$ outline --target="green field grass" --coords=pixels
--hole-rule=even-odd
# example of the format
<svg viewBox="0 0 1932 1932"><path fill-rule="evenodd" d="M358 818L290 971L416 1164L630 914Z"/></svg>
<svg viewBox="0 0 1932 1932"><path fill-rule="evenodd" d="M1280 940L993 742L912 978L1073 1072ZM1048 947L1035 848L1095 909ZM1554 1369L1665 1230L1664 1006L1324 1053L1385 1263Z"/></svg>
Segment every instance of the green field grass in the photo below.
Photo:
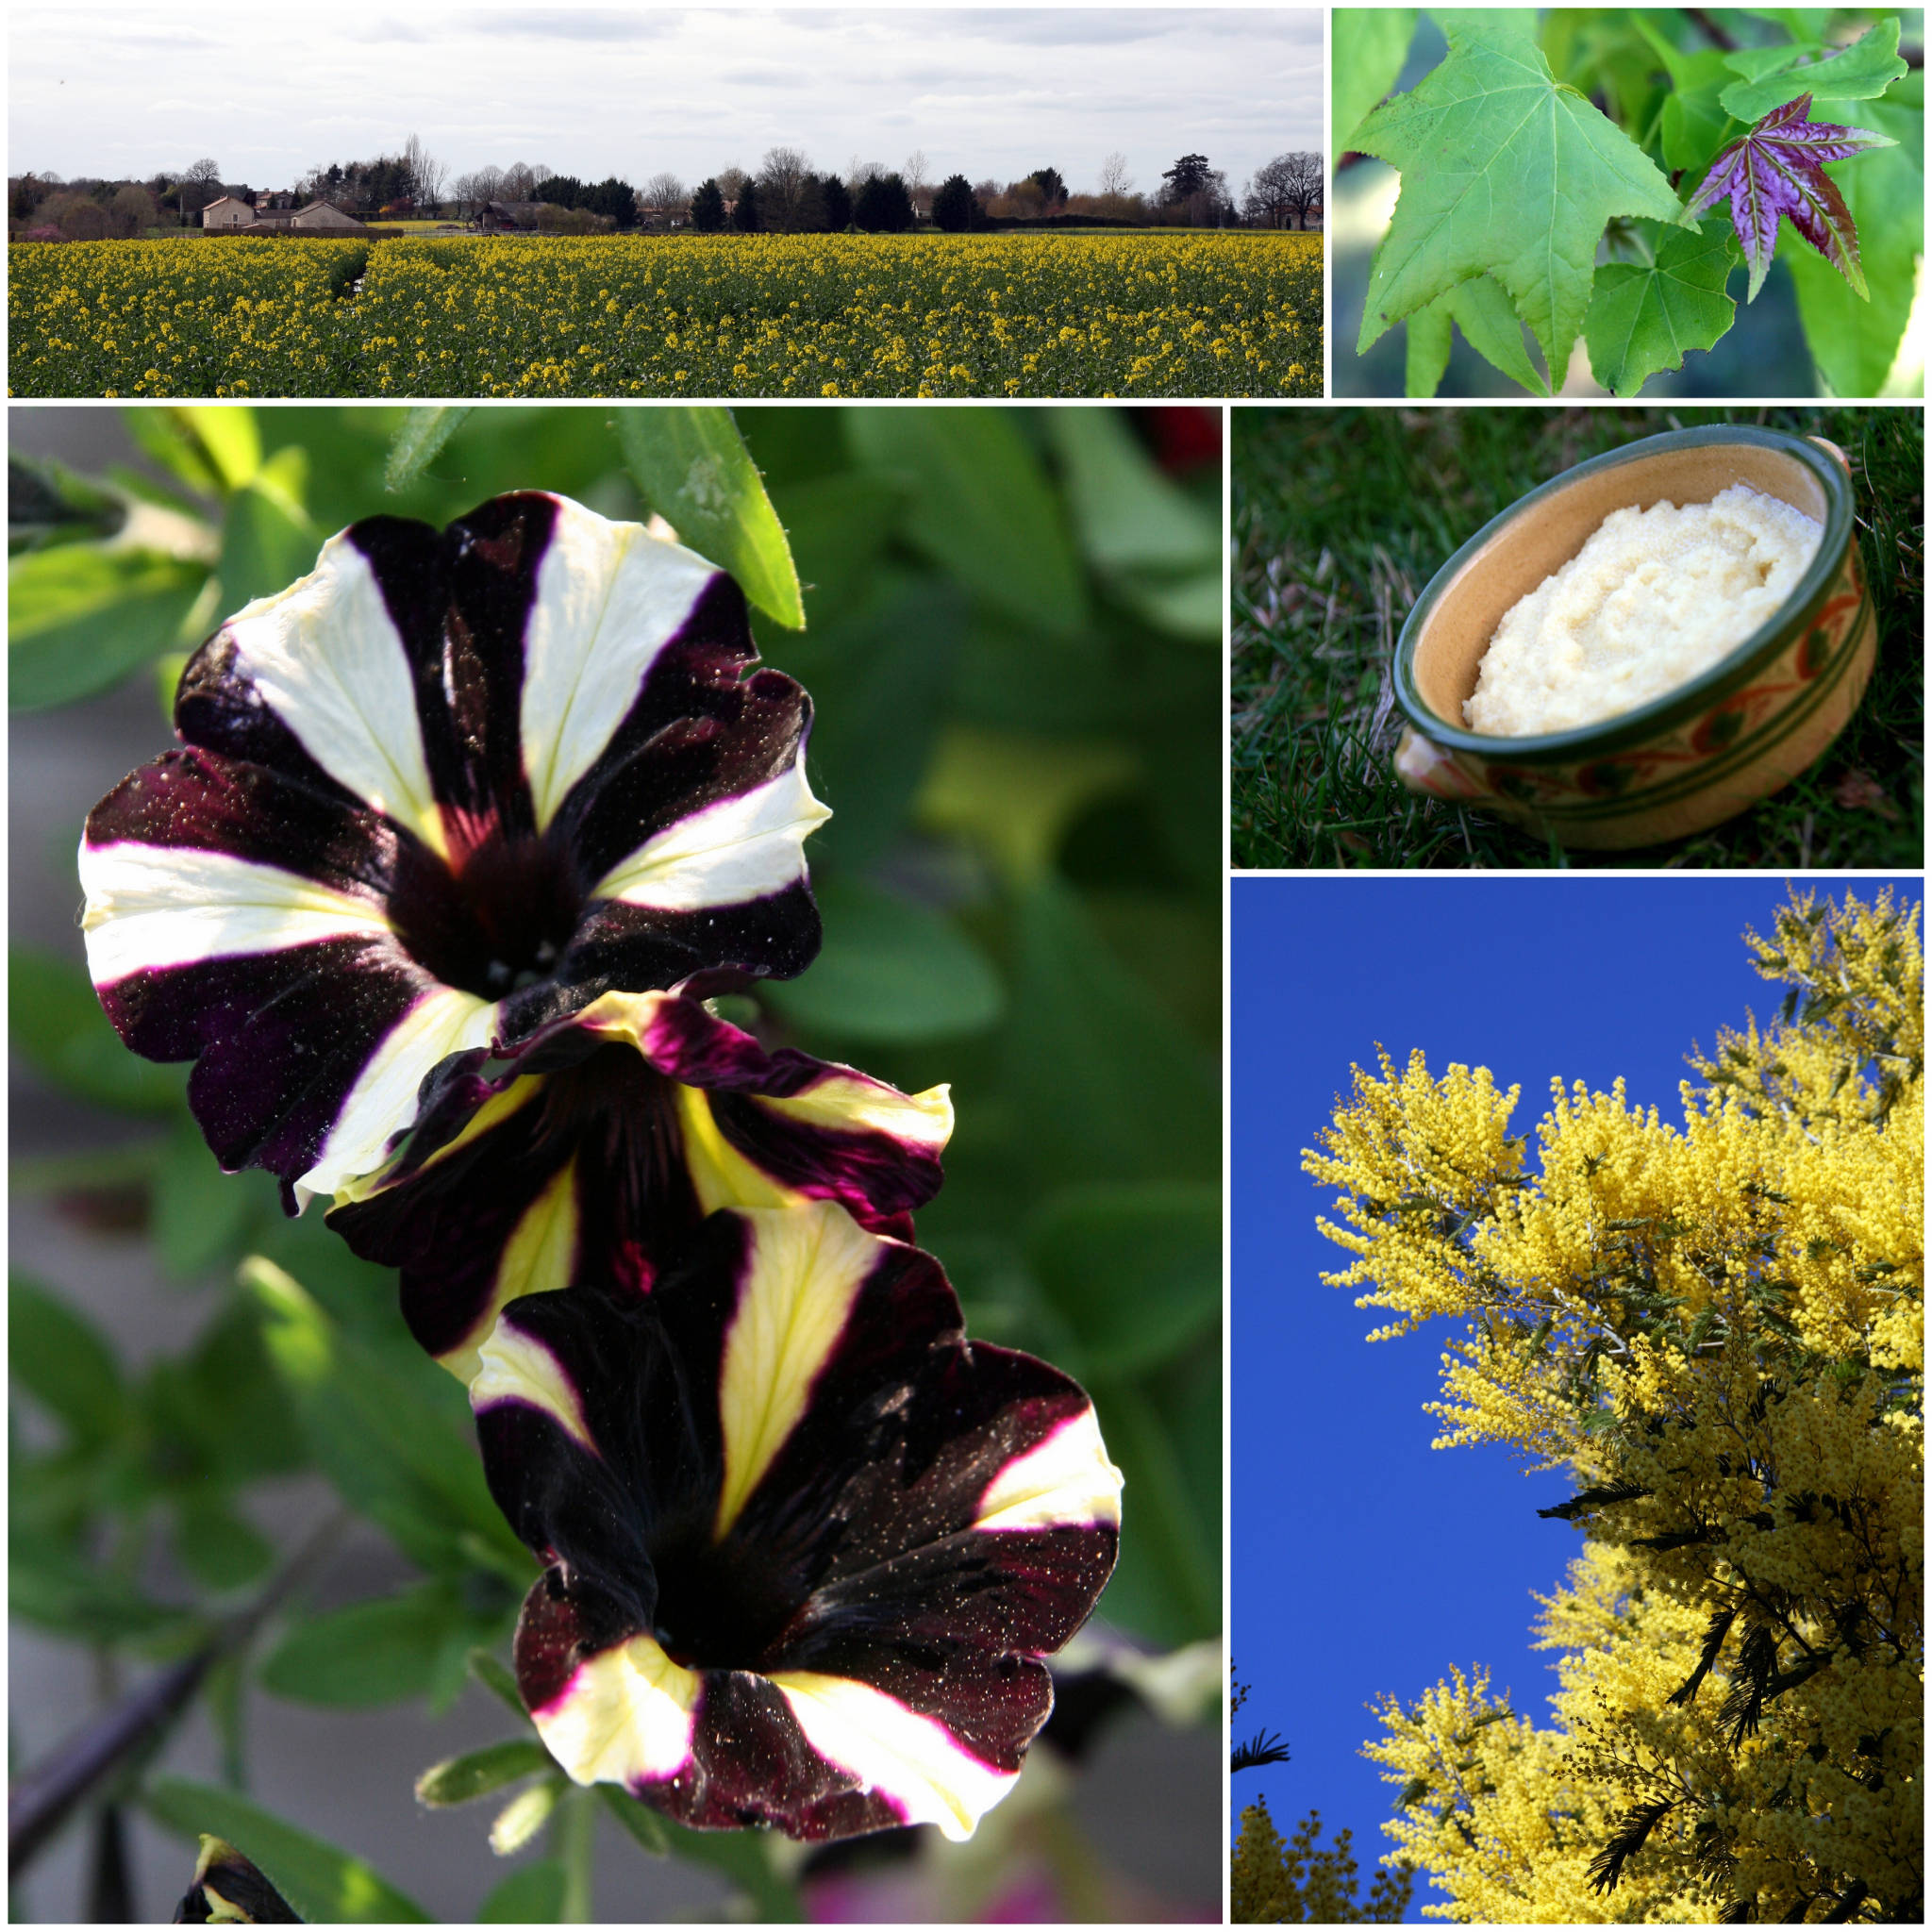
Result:
<svg viewBox="0 0 1932 1932"><path fill-rule="evenodd" d="M1236 867L1914 867L1924 863L1924 442L1920 412L1907 409L1271 409L1237 408L1231 443L1233 535L1237 549L1232 594L1231 854ZM1686 841L1633 852L1570 852L1492 815L1416 796L1395 779L1391 759L1402 726L1390 675L1394 641L1418 593L1458 545L1533 486L1589 457L1645 435L1713 422L1749 422L1832 439L1853 460L1860 543L1879 620L1879 653L1872 683L1848 727L1807 774L1750 811Z"/></svg>

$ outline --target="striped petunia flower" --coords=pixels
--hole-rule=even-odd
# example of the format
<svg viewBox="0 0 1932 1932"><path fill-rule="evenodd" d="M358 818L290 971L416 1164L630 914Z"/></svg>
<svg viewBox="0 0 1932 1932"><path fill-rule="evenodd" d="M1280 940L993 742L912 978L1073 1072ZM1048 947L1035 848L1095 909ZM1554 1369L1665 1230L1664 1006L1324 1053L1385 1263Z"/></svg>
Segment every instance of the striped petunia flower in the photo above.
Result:
<svg viewBox="0 0 1932 1932"><path fill-rule="evenodd" d="M811 1840L924 1822L960 1840L1010 1788L1053 1701L1044 1657L1068 1641L1090 1613L1116 1558L1121 1475L1107 1457L1091 1405L1075 1383L1033 1357L965 1341L954 1291L930 1255L863 1229L836 1203L717 1212L647 1296L585 1285L511 1302L483 1346L471 1394L492 1494L546 1570L525 1600L514 1646L518 1682L545 1746L577 1783L616 1782L686 1824L708 1829L767 1824Z"/></svg>
<svg viewBox="0 0 1932 1932"><path fill-rule="evenodd" d="M910 1240L910 1213L935 1193L954 1117L946 1087L909 1096L850 1067L825 1063L789 1047L774 1053L684 992L608 993L572 1018L552 1023L513 1046L472 1049L444 1060L425 1085L417 1124L389 1163L339 1193L327 1222L363 1257L401 1268L401 1308L419 1342L467 1383L500 1310L515 1297L589 1280L642 1292L707 1215L724 1207L780 1207L819 1199L840 1202L863 1227Z"/></svg>
<svg viewBox="0 0 1932 1932"><path fill-rule="evenodd" d="M90 815L80 857L90 968L103 1005L128 1045L152 1059L195 1059L190 1103L224 1168L261 1165L279 1175L291 1208L374 1169L415 1116L421 1081L450 1054L508 1048L611 991L667 988L708 969L786 976L808 965L820 939L801 843L824 816L803 773L810 701L791 678L755 665L744 598L729 577L688 550L555 495L525 492L495 498L442 530L386 516L361 522L327 541L311 575L233 616L189 661L175 706L181 745L125 779Z"/></svg>

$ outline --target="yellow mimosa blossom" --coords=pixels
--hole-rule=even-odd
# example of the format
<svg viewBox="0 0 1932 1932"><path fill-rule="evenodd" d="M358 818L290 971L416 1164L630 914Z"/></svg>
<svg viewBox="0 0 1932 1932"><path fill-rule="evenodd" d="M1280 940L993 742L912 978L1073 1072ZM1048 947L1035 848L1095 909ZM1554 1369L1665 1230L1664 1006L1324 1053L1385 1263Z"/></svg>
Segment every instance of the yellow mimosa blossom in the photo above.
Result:
<svg viewBox="0 0 1932 1932"><path fill-rule="evenodd" d="M1917 918L1882 891L1872 903L1793 898L1768 939L1746 935L1757 971L1789 990L1777 1018L1692 1053L1681 1127L1610 1093L1555 1086L1532 1161L1488 1072L1455 1065L1438 1081L1419 1056L1363 1074L1304 1166L1340 1194L1341 1222L1321 1225L1355 1260L1329 1282L1371 1289L1357 1304L1396 1313L1371 1340L1398 1336L1441 1314L1467 1324L1443 1358L1440 1445L1493 1441L1573 1475L1577 1493L1553 1510L1587 1539L1565 1587L1545 1601L1540 1642L1563 1654L1550 1728L1491 1695L1485 1673L1457 1671L1410 1707L1384 1700L1382 1737L1365 1748L1399 1790L1391 1857L1425 1872L1443 1899L1424 1913L1467 1923L1910 1922L1923 1916L1924 962Z"/></svg>

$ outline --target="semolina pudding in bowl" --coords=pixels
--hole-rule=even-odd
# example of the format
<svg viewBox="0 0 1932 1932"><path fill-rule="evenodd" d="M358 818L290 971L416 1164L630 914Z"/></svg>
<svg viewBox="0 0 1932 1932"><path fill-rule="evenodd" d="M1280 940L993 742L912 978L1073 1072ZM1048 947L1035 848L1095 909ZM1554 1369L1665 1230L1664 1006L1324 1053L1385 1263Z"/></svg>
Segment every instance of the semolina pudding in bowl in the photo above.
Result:
<svg viewBox="0 0 1932 1932"><path fill-rule="evenodd" d="M1773 495L1738 482L1705 503L1658 503L1612 510L1576 555L1507 611L1479 664L1476 689L1462 707L1470 729L1501 737L1534 737L1586 725L1630 711L1699 675L1778 613L1824 540L1824 523Z"/></svg>
<svg viewBox="0 0 1932 1932"><path fill-rule="evenodd" d="M1831 443L1750 425L1718 425L1643 438L1579 463L1534 488L1460 546L1422 591L1400 631L1393 667L1394 699L1408 722L1394 751L1395 773L1408 788L1455 804L1491 808L1573 846L1630 847L1688 835L1745 808L1804 772L1844 725L1862 695L1876 651L1876 625L1857 550L1849 462Z"/></svg>

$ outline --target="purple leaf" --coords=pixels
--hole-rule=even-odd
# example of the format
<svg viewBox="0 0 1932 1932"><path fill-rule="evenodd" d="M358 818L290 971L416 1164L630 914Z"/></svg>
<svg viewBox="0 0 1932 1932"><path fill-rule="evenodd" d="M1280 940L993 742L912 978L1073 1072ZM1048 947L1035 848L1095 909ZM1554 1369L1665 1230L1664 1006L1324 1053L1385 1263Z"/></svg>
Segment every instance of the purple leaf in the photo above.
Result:
<svg viewBox="0 0 1932 1932"><path fill-rule="evenodd" d="M1767 114L1748 134L1722 150L1684 213L1688 222L1726 198L1749 271L1748 299L1755 300L1772 262L1780 217L1788 218L1798 234L1837 268L1860 298L1870 299L1858 257L1857 228L1839 190L1823 172L1823 163L1842 159L1866 148L1895 144L1889 137L1865 129L1807 121L1812 97L1808 92Z"/></svg>

